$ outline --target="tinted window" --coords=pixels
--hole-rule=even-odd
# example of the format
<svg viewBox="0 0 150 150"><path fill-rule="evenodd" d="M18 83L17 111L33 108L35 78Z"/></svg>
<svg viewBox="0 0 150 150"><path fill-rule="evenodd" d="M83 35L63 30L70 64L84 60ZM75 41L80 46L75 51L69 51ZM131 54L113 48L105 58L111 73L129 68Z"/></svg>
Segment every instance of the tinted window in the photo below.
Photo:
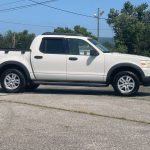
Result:
<svg viewBox="0 0 150 150"><path fill-rule="evenodd" d="M90 42L92 43L103 52L105 53L109 53L110 51L99 42L93 39L89 39Z"/></svg>
<svg viewBox="0 0 150 150"><path fill-rule="evenodd" d="M56 39L47 38L43 39L40 47L40 51L44 53L53 54L65 54L66 52L65 53L64 43L64 39Z"/></svg>
<svg viewBox="0 0 150 150"><path fill-rule="evenodd" d="M86 42L82 40L78 39L68 39L69 53L69 54L74 55L83 55L90 56L91 49L92 50L94 49Z"/></svg>

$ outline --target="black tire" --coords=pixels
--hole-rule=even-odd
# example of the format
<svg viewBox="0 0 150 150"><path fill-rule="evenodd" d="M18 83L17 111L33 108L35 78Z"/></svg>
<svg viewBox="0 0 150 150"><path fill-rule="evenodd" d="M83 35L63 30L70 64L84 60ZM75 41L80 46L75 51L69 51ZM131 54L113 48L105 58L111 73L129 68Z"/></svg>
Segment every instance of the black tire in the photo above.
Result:
<svg viewBox="0 0 150 150"><path fill-rule="evenodd" d="M136 94L138 92L140 84L139 77L138 79L137 75L132 72L128 71L123 71L121 72L120 72L116 74L112 83L112 85L115 91L118 95L127 96L132 96Z"/></svg>
<svg viewBox="0 0 150 150"><path fill-rule="evenodd" d="M20 70L14 69L9 69L5 71L4 71L1 76L1 85L3 90L8 93L14 93L23 92L26 84L25 76L24 75ZM13 78L12 76L12 79L8 80L9 79L5 79L10 75L11 78L11 75L16 75L16 79L15 77L14 81ZM13 88L12 85L13 85L15 84L15 85ZM16 83L17 81L18 79L18 83ZM11 81L9 80L13 80Z"/></svg>
<svg viewBox="0 0 150 150"><path fill-rule="evenodd" d="M40 84L32 83L34 82L30 82L28 83L30 84L26 85L25 90L28 91L33 91L38 88Z"/></svg>

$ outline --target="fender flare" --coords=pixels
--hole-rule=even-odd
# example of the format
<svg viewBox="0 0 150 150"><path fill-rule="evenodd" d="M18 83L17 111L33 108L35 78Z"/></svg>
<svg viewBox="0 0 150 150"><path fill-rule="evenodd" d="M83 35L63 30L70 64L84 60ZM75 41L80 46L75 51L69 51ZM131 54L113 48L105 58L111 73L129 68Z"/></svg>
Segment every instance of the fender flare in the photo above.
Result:
<svg viewBox="0 0 150 150"><path fill-rule="evenodd" d="M141 75L142 79L142 82L145 77L145 74L144 73L140 67L134 64L128 63L121 63L116 65L115 65L112 67L111 68L108 72L106 79L106 82L109 83L110 83L111 76L113 72L117 69L124 67L128 67L132 69L134 69Z"/></svg>
<svg viewBox="0 0 150 150"><path fill-rule="evenodd" d="M1 69L6 66L8 65L11 66L12 65L13 66L14 65L20 67L24 72L28 80L29 78L30 80L30 74L27 68L26 67L26 66L19 62L15 61L5 61L7 62L2 62L4 63L0 64L0 73L2 70Z"/></svg>

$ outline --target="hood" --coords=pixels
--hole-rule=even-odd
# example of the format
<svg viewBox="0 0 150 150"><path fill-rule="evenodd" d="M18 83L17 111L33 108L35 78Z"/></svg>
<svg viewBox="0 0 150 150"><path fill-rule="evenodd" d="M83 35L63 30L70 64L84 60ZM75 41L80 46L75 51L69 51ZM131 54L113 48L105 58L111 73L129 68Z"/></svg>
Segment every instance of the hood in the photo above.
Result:
<svg viewBox="0 0 150 150"><path fill-rule="evenodd" d="M137 55L130 54L126 54L114 52L112 53L108 53L113 57L114 56L115 57L128 58L133 59L146 60L150 60L150 57L148 57Z"/></svg>

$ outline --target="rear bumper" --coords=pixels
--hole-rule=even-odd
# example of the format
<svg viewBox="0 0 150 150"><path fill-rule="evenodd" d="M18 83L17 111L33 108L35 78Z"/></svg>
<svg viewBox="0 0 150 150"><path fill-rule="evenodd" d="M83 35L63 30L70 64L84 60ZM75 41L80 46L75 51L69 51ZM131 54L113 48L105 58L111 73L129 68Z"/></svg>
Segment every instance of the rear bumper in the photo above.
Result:
<svg viewBox="0 0 150 150"><path fill-rule="evenodd" d="M146 77L144 77L143 80L143 85L146 86L150 86L150 76Z"/></svg>

